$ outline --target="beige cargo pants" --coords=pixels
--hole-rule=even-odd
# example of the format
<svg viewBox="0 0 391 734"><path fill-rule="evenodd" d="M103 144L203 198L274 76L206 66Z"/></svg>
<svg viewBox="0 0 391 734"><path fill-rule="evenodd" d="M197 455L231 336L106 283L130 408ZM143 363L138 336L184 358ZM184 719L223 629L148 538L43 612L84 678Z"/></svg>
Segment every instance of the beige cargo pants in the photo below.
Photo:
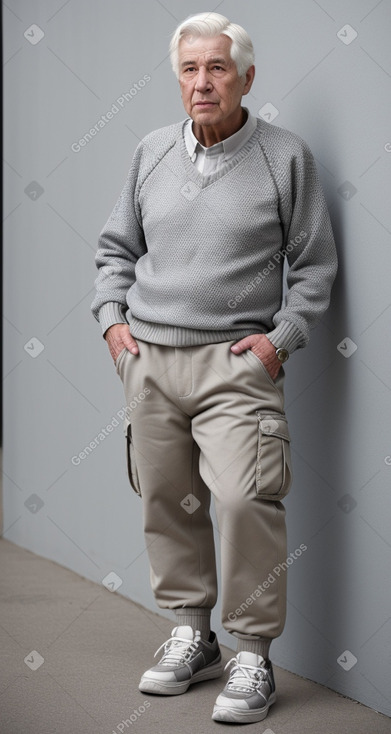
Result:
<svg viewBox="0 0 391 734"><path fill-rule="evenodd" d="M286 611L286 575L279 567L287 559L285 509L280 500L287 494L291 483L291 465L289 436L283 403L284 372L282 367L275 383L255 354L248 350L237 356L229 350L234 341L191 347L167 347L138 340L139 356L124 349L114 363L124 386L127 406L125 424L129 478L132 487L142 497L145 539L150 562L152 587L158 606L162 608L196 607L213 608L217 595L217 585L213 528L209 512L211 493L214 498L221 550L222 625L231 633L275 638L283 631Z"/></svg>

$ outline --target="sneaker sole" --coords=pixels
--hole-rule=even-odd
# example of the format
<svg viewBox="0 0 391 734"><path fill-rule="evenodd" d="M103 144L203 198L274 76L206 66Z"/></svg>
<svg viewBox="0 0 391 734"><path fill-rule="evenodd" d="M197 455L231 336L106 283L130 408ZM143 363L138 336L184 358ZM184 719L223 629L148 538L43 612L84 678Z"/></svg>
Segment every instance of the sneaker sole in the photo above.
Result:
<svg viewBox="0 0 391 734"><path fill-rule="evenodd" d="M246 710L225 707L221 705L215 705L213 710L212 719L216 721L239 723L253 723L264 720L268 713L269 708L276 700L276 694L272 693L267 704L262 709Z"/></svg>
<svg viewBox="0 0 391 734"><path fill-rule="evenodd" d="M148 693L162 695L179 695L186 692L191 684L220 677L223 673L223 667L220 661L219 663L211 665L195 673L189 680L183 681L158 681L154 679L142 676L139 686L139 690L145 693Z"/></svg>

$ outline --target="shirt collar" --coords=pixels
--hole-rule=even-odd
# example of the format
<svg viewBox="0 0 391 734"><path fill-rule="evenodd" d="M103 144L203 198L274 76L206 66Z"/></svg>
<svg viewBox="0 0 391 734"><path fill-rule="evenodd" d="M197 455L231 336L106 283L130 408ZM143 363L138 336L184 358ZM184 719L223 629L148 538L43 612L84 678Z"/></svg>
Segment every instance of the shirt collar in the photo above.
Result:
<svg viewBox="0 0 391 734"><path fill-rule="evenodd" d="M209 147L205 147L201 145L195 136L192 129L192 118L187 119L184 130L185 144L190 157L193 160L198 150L203 150L208 157L218 155L223 153L226 160L236 154L240 148L244 145L254 132L257 124L256 118L249 112L248 108L244 107L248 115L246 122L238 131L224 140Z"/></svg>

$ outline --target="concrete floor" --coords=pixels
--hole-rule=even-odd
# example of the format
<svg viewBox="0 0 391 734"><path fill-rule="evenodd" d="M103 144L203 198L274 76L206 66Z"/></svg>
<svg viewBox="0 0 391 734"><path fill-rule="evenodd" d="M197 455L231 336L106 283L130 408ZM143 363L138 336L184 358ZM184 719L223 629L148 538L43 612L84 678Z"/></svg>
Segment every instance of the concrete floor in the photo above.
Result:
<svg viewBox="0 0 391 734"><path fill-rule="evenodd" d="M314 683L275 667L278 699L263 722L244 726L219 724L210 719L214 701L222 687L223 679L196 684L183 696L163 697L141 694L137 687L141 673L152 664L154 652L171 633L173 623L48 560L43 559L3 539L0 543L0 642L2 654L0 666L0 734L117 734L124 732L171 734L175 732L198 734L227 731L255 732L261 734L391 734L391 719ZM232 651L222 648L225 662L232 656Z"/></svg>

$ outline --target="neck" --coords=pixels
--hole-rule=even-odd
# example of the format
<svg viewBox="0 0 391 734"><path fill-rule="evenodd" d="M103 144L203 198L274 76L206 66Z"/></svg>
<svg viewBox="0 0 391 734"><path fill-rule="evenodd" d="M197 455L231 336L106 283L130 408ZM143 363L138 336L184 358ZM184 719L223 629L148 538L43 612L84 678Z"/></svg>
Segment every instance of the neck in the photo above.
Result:
<svg viewBox="0 0 391 734"><path fill-rule="evenodd" d="M193 121L192 127L193 133L202 146L209 147L226 139L238 131L244 125L247 120L247 112L240 106L231 117L219 125L202 125L198 124Z"/></svg>

